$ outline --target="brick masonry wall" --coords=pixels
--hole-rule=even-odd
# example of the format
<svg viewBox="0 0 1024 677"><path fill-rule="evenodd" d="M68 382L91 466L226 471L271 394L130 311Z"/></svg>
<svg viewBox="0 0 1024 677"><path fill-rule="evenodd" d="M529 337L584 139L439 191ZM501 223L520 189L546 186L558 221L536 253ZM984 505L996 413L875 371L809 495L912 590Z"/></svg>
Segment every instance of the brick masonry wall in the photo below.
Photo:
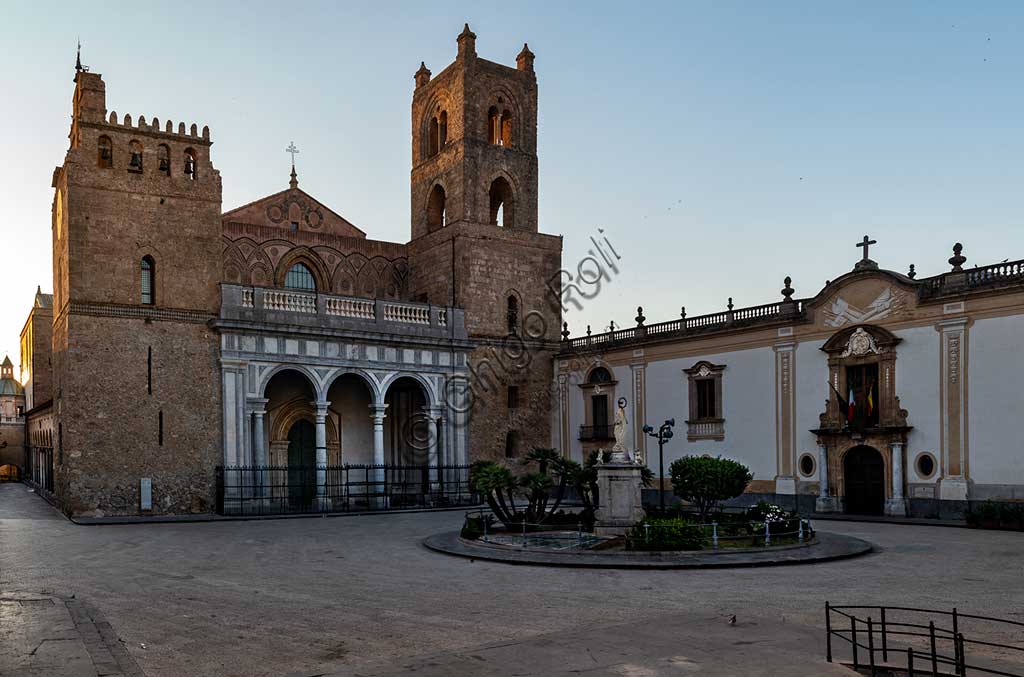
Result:
<svg viewBox="0 0 1024 677"><path fill-rule="evenodd" d="M167 514L212 511L214 498L214 469L221 456L221 392L219 380L219 353L215 334L204 325L134 319L72 315L69 320L70 359L62 371L59 419L63 449L56 449L58 492L61 508L68 514L82 516L139 514L139 480L145 476L153 479L153 514ZM152 394L148 387L148 354L152 347ZM163 411L163 445L159 438L159 412Z"/></svg>
<svg viewBox="0 0 1024 677"><path fill-rule="evenodd" d="M455 305L465 308L468 333L480 345L470 355L474 403L470 415L470 459L504 459L508 431L517 432L519 455L533 446L549 446L551 441L550 414L552 398L553 362L560 330L560 311L547 288L547 281L557 275L561 259L561 238L476 224L456 224L409 243L414 293L424 293L432 304L450 303L451 293L453 241L455 257ZM520 325L517 336L509 336L507 328L507 298L512 293L519 299ZM507 388L511 385L519 386L519 407L509 410Z"/></svg>

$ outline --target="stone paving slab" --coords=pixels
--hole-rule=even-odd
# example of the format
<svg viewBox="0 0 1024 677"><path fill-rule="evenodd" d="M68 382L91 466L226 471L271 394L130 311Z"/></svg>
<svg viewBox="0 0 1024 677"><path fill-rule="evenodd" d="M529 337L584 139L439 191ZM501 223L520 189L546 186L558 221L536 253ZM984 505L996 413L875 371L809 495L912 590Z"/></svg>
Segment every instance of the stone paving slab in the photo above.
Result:
<svg viewBox="0 0 1024 677"><path fill-rule="evenodd" d="M791 545L741 551L728 550L660 553L656 552L590 551L564 551L542 550L473 542L460 538L458 531L435 534L423 540L425 547L438 552L468 558L512 564L561 567L626 569L701 569L743 567L755 567L802 564L850 558L869 553L873 550L872 544L859 538L820 531L816 532L816 542L806 545Z"/></svg>
<svg viewBox="0 0 1024 677"><path fill-rule="evenodd" d="M0 644L3 648L3 657L0 661L0 674L24 677L143 677L143 673L130 656L110 625L95 608L78 599L23 592L0 592Z"/></svg>
<svg viewBox="0 0 1024 677"><path fill-rule="evenodd" d="M492 643L456 651L449 651L408 658L393 662L329 673L330 677L393 677L412 673L424 677L482 677L508 675L526 676L573 675L648 677L699 675L714 677L785 675L789 677L824 677L856 674L840 666L824 662L823 633L786 623L782 619L741 618L732 626L724 616L678 614L629 623L544 634L526 639ZM297 674L293 677L311 677Z"/></svg>

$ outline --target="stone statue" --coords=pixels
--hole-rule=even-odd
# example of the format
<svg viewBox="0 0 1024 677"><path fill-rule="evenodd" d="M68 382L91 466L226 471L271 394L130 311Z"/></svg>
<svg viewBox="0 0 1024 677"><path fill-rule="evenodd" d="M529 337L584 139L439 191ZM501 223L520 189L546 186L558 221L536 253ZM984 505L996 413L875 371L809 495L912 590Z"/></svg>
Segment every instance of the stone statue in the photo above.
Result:
<svg viewBox="0 0 1024 677"><path fill-rule="evenodd" d="M614 434L615 442L612 448L611 462L631 462L631 458L626 446L628 425L626 414L626 406L627 402L625 398L619 398L616 411L614 425Z"/></svg>

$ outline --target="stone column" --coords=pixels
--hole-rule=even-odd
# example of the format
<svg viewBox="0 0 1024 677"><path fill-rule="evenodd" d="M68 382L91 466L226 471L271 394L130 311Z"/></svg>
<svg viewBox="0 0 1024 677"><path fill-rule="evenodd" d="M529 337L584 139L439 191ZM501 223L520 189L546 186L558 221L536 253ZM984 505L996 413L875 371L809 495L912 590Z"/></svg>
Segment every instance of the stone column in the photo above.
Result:
<svg viewBox="0 0 1024 677"><path fill-rule="evenodd" d="M421 415L425 418L427 430L427 461L429 476L429 480L431 487L436 487L438 480L439 466L438 455L438 428L436 420L438 413L434 407L425 407Z"/></svg>
<svg viewBox="0 0 1024 677"><path fill-rule="evenodd" d="M328 407L331 402L324 400L318 400L311 403L315 408L315 434L316 456L316 492L319 509L329 509L329 503L326 493L326 474L327 456L326 433L326 420Z"/></svg>
<svg viewBox="0 0 1024 677"><path fill-rule="evenodd" d="M385 472L382 466L385 464L384 451L384 421L387 404L378 405L371 403L370 408L373 421L373 436L374 442L373 465L380 466L374 471L375 492L383 492L385 483ZM386 507L386 498L380 502L380 507Z"/></svg>
<svg viewBox="0 0 1024 677"><path fill-rule="evenodd" d="M261 468L257 471L256 483L257 487L256 496L264 497L266 493L267 474L264 466L268 465L264 423L265 409L268 399L261 398L249 401L253 407L253 453L254 465Z"/></svg>
<svg viewBox="0 0 1024 677"><path fill-rule="evenodd" d="M904 445L900 442L892 442L890 447L892 466L892 487L891 498L886 501L885 514L892 516L907 516L907 502L904 497L903 486L903 449Z"/></svg>
<svg viewBox="0 0 1024 677"><path fill-rule="evenodd" d="M818 448L819 494L816 500L815 507L815 511L819 513L842 512L842 498L829 495L829 482L828 449L827 445L819 443Z"/></svg>

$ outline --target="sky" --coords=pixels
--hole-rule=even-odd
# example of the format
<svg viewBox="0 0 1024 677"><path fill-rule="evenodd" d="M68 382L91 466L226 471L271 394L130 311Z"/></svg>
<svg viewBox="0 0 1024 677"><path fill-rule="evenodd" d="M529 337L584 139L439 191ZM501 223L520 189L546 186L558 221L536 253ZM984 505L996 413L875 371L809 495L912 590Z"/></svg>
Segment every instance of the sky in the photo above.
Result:
<svg viewBox="0 0 1024 677"><path fill-rule="evenodd" d="M290 157L283 149L295 141L300 186L377 239L405 242L409 239L410 101L420 60L436 74L452 61L463 22L471 23L480 57L512 65L524 41L535 54L539 91L540 231L564 236L563 266L573 273L600 228L621 257L617 272L583 308L566 314L572 334L632 324L638 305L652 322L723 310L730 296L738 307L775 302L788 274L799 298L812 297L829 280L849 271L861 254L854 245L866 234L879 241L870 254L883 268L904 272L912 262L921 277L944 272L954 242L963 241L969 266L1024 258L1024 87L1024 3L883 2L549 2L483 3L298 2L122 3L0 2L0 147L7 158L0 165L0 350L18 363L18 339L37 285L52 291L50 234L51 176L67 149L76 40L82 39L82 61L105 78L109 110L211 126L213 162L222 174L224 211L287 187Z"/></svg>

